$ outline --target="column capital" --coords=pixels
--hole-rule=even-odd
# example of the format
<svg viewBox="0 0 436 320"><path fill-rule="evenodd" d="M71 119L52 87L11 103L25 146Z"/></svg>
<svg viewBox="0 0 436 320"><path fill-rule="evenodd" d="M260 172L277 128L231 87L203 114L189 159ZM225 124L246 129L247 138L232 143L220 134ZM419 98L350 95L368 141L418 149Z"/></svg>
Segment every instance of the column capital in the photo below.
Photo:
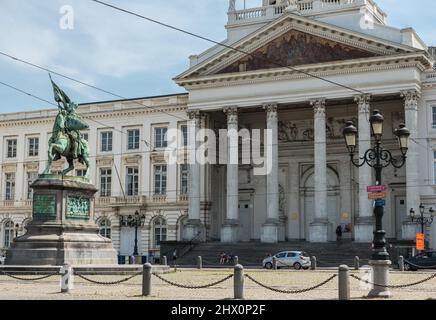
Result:
<svg viewBox="0 0 436 320"><path fill-rule="evenodd" d="M364 94L360 95L356 95L354 98L354 101L357 102L359 110L359 113L369 113L370 111L370 105L371 95L369 94Z"/></svg>
<svg viewBox="0 0 436 320"><path fill-rule="evenodd" d="M417 90L406 90L400 92L402 98L404 99L405 103L405 109L408 110L412 110L417 111L418 109L418 100L420 99L421 95L421 93Z"/></svg>
<svg viewBox="0 0 436 320"><path fill-rule="evenodd" d="M314 109L315 116L325 116L325 107L326 99L324 98L318 98L310 101L310 104Z"/></svg>
<svg viewBox="0 0 436 320"><path fill-rule="evenodd" d="M191 111L187 111L187 114L190 120L199 119L200 119L201 115L201 114L200 110L189 110Z"/></svg>
<svg viewBox="0 0 436 320"><path fill-rule="evenodd" d="M278 108L278 104L274 102L275 103L266 103L262 104L262 108L268 113L277 113Z"/></svg>
<svg viewBox="0 0 436 320"><path fill-rule="evenodd" d="M228 124L233 123L237 123L238 119L238 107L236 106L231 106L223 108L223 112L227 115L227 122Z"/></svg>

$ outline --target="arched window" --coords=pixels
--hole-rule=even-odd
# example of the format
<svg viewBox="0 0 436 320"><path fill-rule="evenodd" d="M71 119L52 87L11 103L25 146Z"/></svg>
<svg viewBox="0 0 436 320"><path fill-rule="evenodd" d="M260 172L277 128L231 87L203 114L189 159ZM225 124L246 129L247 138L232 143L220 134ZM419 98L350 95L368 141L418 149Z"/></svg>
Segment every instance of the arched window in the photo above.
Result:
<svg viewBox="0 0 436 320"><path fill-rule="evenodd" d="M4 248L9 248L11 243L14 238L14 225L13 221L9 220L4 223L4 239L3 244Z"/></svg>
<svg viewBox="0 0 436 320"><path fill-rule="evenodd" d="M154 236L154 244L156 247L160 246L161 241L166 241L167 239L167 228L166 221L164 218L160 217L155 219L153 224Z"/></svg>
<svg viewBox="0 0 436 320"><path fill-rule="evenodd" d="M109 219L105 218L102 218L99 224L100 231L99 232L101 236L111 239L111 223Z"/></svg>

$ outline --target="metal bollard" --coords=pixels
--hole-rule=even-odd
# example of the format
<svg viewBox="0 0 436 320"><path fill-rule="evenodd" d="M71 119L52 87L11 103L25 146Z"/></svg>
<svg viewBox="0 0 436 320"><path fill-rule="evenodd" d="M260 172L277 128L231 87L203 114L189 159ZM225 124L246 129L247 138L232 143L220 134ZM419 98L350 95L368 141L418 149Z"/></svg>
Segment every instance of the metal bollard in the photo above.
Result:
<svg viewBox="0 0 436 320"><path fill-rule="evenodd" d="M242 265L239 264L234 267L234 299L244 299L244 279L245 281L244 269Z"/></svg>
<svg viewBox="0 0 436 320"><path fill-rule="evenodd" d="M354 259L354 266L355 270L359 270L360 268L360 260L358 256L357 255Z"/></svg>
<svg viewBox="0 0 436 320"><path fill-rule="evenodd" d="M202 261L202 257L200 256L198 256L197 259L197 267L198 269L202 269L203 265Z"/></svg>
<svg viewBox="0 0 436 320"><path fill-rule="evenodd" d="M340 265L339 268L338 284L339 292L339 300L350 300L350 286L349 271L349 267L346 265Z"/></svg>
<svg viewBox="0 0 436 320"><path fill-rule="evenodd" d="M312 256L311 259L311 270L316 270L317 268L317 261L316 256Z"/></svg>
<svg viewBox="0 0 436 320"><path fill-rule="evenodd" d="M404 271L405 270L404 265L404 258L403 256L399 256L398 260L399 268L400 271Z"/></svg>
<svg viewBox="0 0 436 320"><path fill-rule="evenodd" d="M163 256L162 259L161 264L165 266L168 264L167 261L167 256Z"/></svg>
<svg viewBox="0 0 436 320"><path fill-rule="evenodd" d="M239 258L240 257L236 256L234 258L234 264L235 266L239 264Z"/></svg>
<svg viewBox="0 0 436 320"><path fill-rule="evenodd" d="M273 270L277 270L277 261L276 257L273 257Z"/></svg>
<svg viewBox="0 0 436 320"><path fill-rule="evenodd" d="M71 265L69 264L64 264L66 265L62 266L60 271L61 275L61 293L68 293L72 288L73 290L73 270Z"/></svg>
<svg viewBox="0 0 436 320"><path fill-rule="evenodd" d="M142 290L142 294L143 296L147 296L151 295L151 285L152 269L152 265L149 263L147 263L143 265L143 277Z"/></svg>

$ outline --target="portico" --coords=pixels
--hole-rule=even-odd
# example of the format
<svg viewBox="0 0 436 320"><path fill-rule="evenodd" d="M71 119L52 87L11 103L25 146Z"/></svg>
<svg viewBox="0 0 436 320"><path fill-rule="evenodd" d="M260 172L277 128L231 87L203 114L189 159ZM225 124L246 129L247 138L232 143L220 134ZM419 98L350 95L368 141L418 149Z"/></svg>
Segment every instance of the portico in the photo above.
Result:
<svg viewBox="0 0 436 320"><path fill-rule="evenodd" d="M407 45L387 41L365 34L359 34L343 28L284 11L282 15L241 38L233 44L239 51L217 47L192 60L191 68L176 78L176 82L189 92L188 109L208 115L208 128L213 130L228 129L226 164L211 164L205 184L212 186L195 197L196 188L190 195L199 209L201 200L210 202L208 238L228 242L236 242L246 238L268 243L300 239L315 242L335 241L335 228L340 224L346 232L345 236L357 242L371 242L374 225L372 205L365 188L372 184L371 169L364 167L356 169L351 166L342 139L342 128L349 119L359 126L359 155L370 146L369 112L376 107L386 115L388 127L393 128L404 121L411 132L412 141L417 137L419 98L421 73L432 64L426 53ZM386 216L388 237L408 239L415 231L395 201L399 197L407 198L407 207L419 206L418 170L415 147L411 147L406 171L388 172L386 182L392 186L385 205L391 214ZM270 135L260 135L262 153L272 156L263 162L269 170L264 176L254 174L257 163L235 165L235 161L241 158L242 143L236 133L242 128L249 130L252 144L255 140L254 129L266 130ZM386 129L386 139L395 144L393 132ZM199 213L190 208L189 215L193 220Z"/></svg>

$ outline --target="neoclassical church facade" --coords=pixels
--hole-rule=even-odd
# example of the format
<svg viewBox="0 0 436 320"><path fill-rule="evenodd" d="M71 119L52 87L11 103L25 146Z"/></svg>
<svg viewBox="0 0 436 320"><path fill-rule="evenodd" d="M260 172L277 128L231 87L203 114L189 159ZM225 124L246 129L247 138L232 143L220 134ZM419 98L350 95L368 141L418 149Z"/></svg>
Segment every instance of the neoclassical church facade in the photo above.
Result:
<svg viewBox="0 0 436 320"><path fill-rule="evenodd" d="M228 38L220 45L216 45L201 54L190 57L191 67L174 79L189 92L188 109L191 118L190 135L205 127L212 129L271 129L272 141L263 141L263 150L272 154L271 173L264 176L254 175L254 165L191 165L189 220L185 230L185 238L189 239L204 231L206 238L228 242L258 240L269 243L297 239L318 242L334 241L336 227L341 225L346 236L358 242L371 242L374 228L373 201L368 200L367 186L374 184L372 170L367 166L356 168L352 166L343 139L342 130L347 120L353 120L359 131L358 143L360 156L371 146L369 118L372 110L378 109L385 116L384 145L397 156L401 155L393 132L403 121L410 130L412 142L409 149L407 165L402 169L386 168L383 172L383 182L388 187L385 210L384 225L389 239L414 239L417 228L408 215L411 207L417 212L420 204L435 205L434 183L433 118L435 99L434 49L428 47L412 28L400 29L387 25L386 15L373 0L326 0L272 1L264 0L261 7L237 10L238 2L230 1L227 26ZM228 143L229 156L242 148L241 140L238 147ZM434 226L428 230L429 238L434 232Z"/></svg>
<svg viewBox="0 0 436 320"><path fill-rule="evenodd" d="M346 121L352 120L358 129L358 151L360 155L371 146L369 118L372 111L378 109L385 116L383 145L396 156L401 155L393 132L403 121L412 133L406 166L400 169L390 167L383 169L383 184L388 187L383 221L387 239L413 240L418 226L408 217L411 207L417 212L421 202L427 208L436 206L436 75L434 68L435 50L424 43L412 28L400 29L387 25L385 14L373 0L337 0L265 1L257 8L239 9L240 3L230 0L226 40L200 54L191 56L189 69L173 79L187 94L82 104L79 113L89 120L90 128L86 135L93 151L92 179L100 190L94 202L102 235L111 237L121 256L133 254L135 229L125 222L137 212L144 217L138 231L140 254L158 253L161 241L193 240L231 242L259 241L269 243L297 240L324 242L335 240L335 228L340 225L344 231L344 237L359 242L372 242L374 223L372 206L366 188L374 183L374 172L367 166L357 168L352 165L342 134ZM45 167L47 143L56 109L0 115L1 184L0 219L0 249L6 249L14 237L23 233L31 216L32 200L28 185ZM209 139L192 140L202 129L243 131L249 134L236 142L230 138L218 139L221 148L215 157L219 161L202 164L193 160L202 147L216 148ZM255 173L259 165L252 160L235 164L230 159L241 159L248 142L252 155L256 140L260 147L259 154L270 154L268 175ZM171 129L178 129L176 147L185 163L167 163L165 153L168 143L166 133ZM436 223L427 229L431 247L436 247ZM270 137L255 132L271 132Z"/></svg>

